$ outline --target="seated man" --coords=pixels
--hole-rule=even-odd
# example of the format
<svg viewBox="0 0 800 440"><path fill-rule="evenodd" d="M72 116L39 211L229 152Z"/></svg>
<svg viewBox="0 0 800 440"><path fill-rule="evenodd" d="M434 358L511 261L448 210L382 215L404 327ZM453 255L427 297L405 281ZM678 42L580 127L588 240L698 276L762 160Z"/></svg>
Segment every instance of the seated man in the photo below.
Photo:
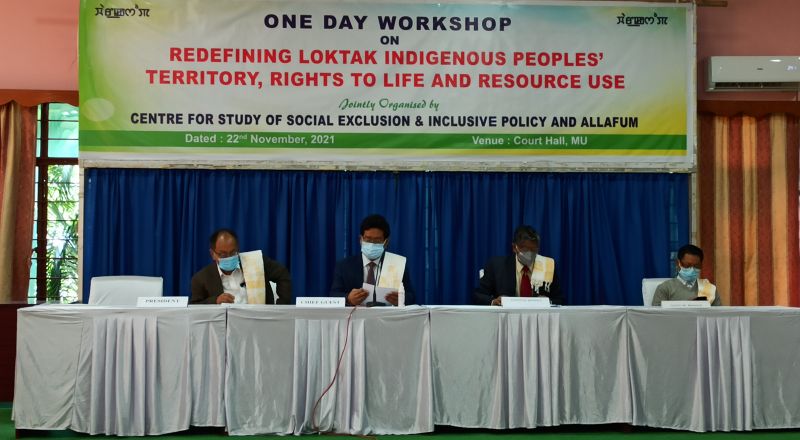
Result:
<svg viewBox="0 0 800 440"><path fill-rule="evenodd" d="M654 294L652 306L660 306L663 300L693 300L702 297L706 299L714 306L720 305L720 299L716 292L716 287L706 279L698 279L704 257L702 249L690 244L681 247L678 251L678 257L676 261L678 273L676 277L664 282L657 287Z"/></svg>
<svg viewBox="0 0 800 440"><path fill-rule="evenodd" d="M221 304L238 302L247 304L247 285L239 252L238 239L233 231L226 229L220 229L211 234L209 251L213 262L196 273L191 279L191 303ZM263 261L263 280L258 280L253 284L265 286L264 300L266 304L273 304L273 293L269 282L275 282L278 297L277 304L290 304L292 296L291 278L288 270L279 263L264 256ZM256 272L260 273L260 267Z"/></svg>
<svg viewBox="0 0 800 440"><path fill-rule="evenodd" d="M415 292L410 280L409 271L405 263L405 258L385 251L388 247L390 232L389 224L383 216L375 214L365 217L360 226L360 233L361 253L344 259L337 262L334 271L333 280L329 296L345 297L347 305L354 306L372 302L369 292L362 288L365 283L373 285L381 285L381 280L388 281L385 277L390 276L389 268L385 263L391 260L395 260L403 263L402 283L405 293L405 304L415 304ZM394 291L386 295L386 300L394 306L398 305L398 292ZM376 296L377 303L382 300ZM401 284L398 278L397 285Z"/></svg>
<svg viewBox="0 0 800 440"><path fill-rule="evenodd" d="M555 272L553 259L538 255L540 239L538 234L532 227L524 225L517 228L514 232L511 255L494 257L485 264L483 274L479 281L479 286L474 290L473 297L474 303L480 305L501 305L503 296L518 296L523 297L544 296L549 297L552 304L563 304L563 299Z"/></svg>

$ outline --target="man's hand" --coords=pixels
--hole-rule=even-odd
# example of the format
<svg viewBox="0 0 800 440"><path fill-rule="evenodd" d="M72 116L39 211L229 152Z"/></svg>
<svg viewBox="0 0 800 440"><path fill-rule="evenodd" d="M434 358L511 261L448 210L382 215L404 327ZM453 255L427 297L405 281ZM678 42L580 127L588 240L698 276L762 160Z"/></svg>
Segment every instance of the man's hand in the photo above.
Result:
<svg viewBox="0 0 800 440"><path fill-rule="evenodd" d="M497 297L493 299L492 298L491 305L494 306L501 306L502 304L502 297Z"/></svg>
<svg viewBox="0 0 800 440"><path fill-rule="evenodd" d="M398 306L398 292L394 291L386 295L386 300L394 306Z"/></svg>
<svg viewBox="0 0 800 440"><path fill-rule="evenodd" d="M369 293L367 290L358 288L360 289L352 289L347 296L347 302L352 305L359 305L368 297Z"/></svg>
<svg viewBox="0 0 800 440"><path fill-rule="evenodd" d="M234 303L235 301L235 296L229 293L222 293L216 298L216 302L217 304L226 303Z"/></svg>

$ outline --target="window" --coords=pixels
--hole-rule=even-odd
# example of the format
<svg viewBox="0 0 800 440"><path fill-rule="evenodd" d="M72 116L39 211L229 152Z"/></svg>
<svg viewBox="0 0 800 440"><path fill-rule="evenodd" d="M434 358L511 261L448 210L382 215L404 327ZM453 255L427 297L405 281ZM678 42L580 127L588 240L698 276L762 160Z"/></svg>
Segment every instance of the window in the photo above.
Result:
<svg viewBox="0 0 800 440"><path fill-rule="evenodd" d="M78 109L70 104L41 104L38 113L37 140L37 154L35 174L35 202L32 244L32 259L28 297L30 303L45 301L52 302L70 302L78 300L78 223L79 201L78 136Z"/></svg>

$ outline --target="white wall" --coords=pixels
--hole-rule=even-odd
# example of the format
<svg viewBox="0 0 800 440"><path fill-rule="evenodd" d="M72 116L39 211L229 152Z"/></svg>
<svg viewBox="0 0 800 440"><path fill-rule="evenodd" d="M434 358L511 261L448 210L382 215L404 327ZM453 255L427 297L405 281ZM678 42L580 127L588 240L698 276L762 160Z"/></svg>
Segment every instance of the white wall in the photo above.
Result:
<svg viewBox="0 0 800 440"><path fill-rule="evenodd" d="M0 0L0 89L67 90L78 90L78 58L77 53L79 0Z"/></svg>
<svg viewBox="0 0 800 440"><path fill-rule="evenodd" d="M77 49L79 0L0 0L0 89L77 90ZM742 99L769 100L799 100L796 93L762 93L754 94L732 93L707 93L702 91L704 87L703 62L709 55L800 55L800 0L728 0L728 7L698 7L697 53L698 67L698 98L707 100Z"/></svg>

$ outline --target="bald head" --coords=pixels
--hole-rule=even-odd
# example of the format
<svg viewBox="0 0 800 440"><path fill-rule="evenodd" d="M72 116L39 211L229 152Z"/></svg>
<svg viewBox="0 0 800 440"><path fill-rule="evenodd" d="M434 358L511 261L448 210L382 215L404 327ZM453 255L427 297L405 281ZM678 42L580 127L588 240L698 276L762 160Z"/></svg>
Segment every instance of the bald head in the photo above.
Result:
<svg viewBox="0 0 800 440"><path fill-rule="evenodd" d="M220 258L226 258L238 253L238 239L236 235L232 230L226 229L221 229L214 232L211 236L209 241L210 247L210 253L213 260L218 262Z"/></svg>

